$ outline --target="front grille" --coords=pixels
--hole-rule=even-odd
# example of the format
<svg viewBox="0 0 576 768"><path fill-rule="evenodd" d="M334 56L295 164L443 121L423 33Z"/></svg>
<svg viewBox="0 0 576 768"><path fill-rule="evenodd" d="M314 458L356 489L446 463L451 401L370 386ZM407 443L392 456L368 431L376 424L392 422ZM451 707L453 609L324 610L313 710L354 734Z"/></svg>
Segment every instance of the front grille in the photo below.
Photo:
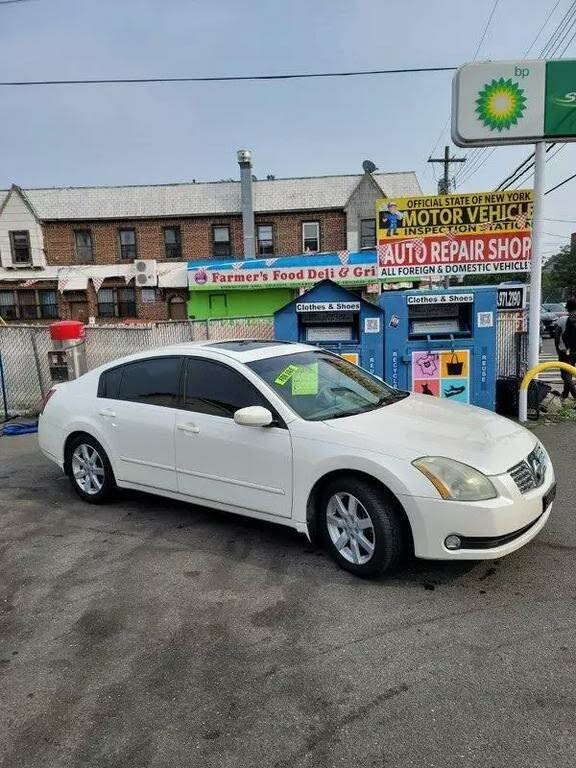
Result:
<svg viewBox="0 0 576 768"><path fill-rule="evenodd" d="M546 457L541 446L537 445L535 449L522 461L510 468L508 472L518 488L521 494L525 494L529 491L541 486L544 482L546 473Z"/></svg>

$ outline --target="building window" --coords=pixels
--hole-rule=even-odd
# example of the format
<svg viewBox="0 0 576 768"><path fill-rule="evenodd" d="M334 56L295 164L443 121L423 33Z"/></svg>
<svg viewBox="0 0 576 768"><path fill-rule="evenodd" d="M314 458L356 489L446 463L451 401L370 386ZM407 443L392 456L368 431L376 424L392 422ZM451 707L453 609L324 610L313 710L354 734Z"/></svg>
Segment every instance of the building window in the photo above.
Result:
<svg viewBox="0 0 576 768"><path fill-rule="evenodd" d="M31 263L31 250L30 245L29 232L27 231L9 231L12 255L12 263L22 265Z"/></svg>
<svg viewBox="0 0 576 768"><path fill-rule="evenodd" d="M361 219L360 244L360 248L374 248L376 244L376 219Z"/></svg>
<svg viewBox="0 0 576 768"><path fill-rule="evenodd" d="M97 292L98 314L101 317L122 318L133 317L137 317L136 307L135 288L102 288Z"/></svg>
<svg viewBox="0 0 576 768"><path fill-rule="evenodd" d="M121 260L135 260L137 255L136 236L135 229L131 228L119 229L120 253Z"/></svg>
<svg viewBox="0 0 576 768"><path fill-rule="evenodd" d="M258 255L270 255L274 253L273 233L273 229L272 225L259 225L257 229L258 243Z"/></svg>
<svg viewBox="0 0 576 768"><path fill-rule="evenodd" d="M213 226L213 256L216 258L223 258L231 256L232 254L230 238L230 230L229 226L220 226Z"/></svg>
<svg viewBox="0 0 576 768"><path fill-rule="evenodd" d="M20 320L33 320L37 319L39 314L37 302L36 291L18 291L18 298Z"/></svg>
<svg viewBox="0 0 576 768"><path fill-rule="evenodd" d="M181 232L180 227L176 226L177 227L168 227L164 228L164 236L165 254L167 259L181 259L182 255Z"/></svg>
<svg viewBox="0 0 576 768"><path fill-rule="evenodd" d="M316 252L320 250L320 227L319 222L304 222L302 225L303 252Z"/></svg>
<svg viewBox="0 0 576 768"><path fill-rule="evenodd" d="M39 298L40 317L43 319L53 319L58 318L58 310L57 291L53 290L38 290Z"/></svg>
<svg viewBox="0 0 576 768"><path fill-rule="evenodd" d="M75 243L76 261L79 263L90 263L94 261L92 238L91 231L89 230L75 230L74 233Z"/></svg>
<svg viewBox="0 0 576 768"><path fill-rule="evenodd" d="M15 292L10 290L0 290L0 317L4 320L13 320L17 319L17 307L15 299Z"/></svg>

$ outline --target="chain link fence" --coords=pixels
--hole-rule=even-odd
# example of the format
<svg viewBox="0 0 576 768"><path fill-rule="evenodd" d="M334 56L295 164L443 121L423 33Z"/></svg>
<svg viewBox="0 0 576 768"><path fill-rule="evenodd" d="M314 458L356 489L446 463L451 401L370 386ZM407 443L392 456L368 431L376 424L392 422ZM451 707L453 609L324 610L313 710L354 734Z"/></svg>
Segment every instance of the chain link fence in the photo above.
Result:
<svg viewBox="0 0 576 768"><path fill-rule="evenodd" d="M86 326L86 349L87 365L89 370L124 356L171 344L195 341L224 340L240 338L274 339L273 317L239 318L176 322L172 321L140 326ZM44 393L51 387L51 380L48 365L48 351L53 347L47 326L10 325L0 327L0 417L7 415L30 414L37 413ZM7 399L4 403L3 391Z"/></svg>
<svg viewBox="0 0 576 768"><path fill-rule="evenodd" d="M197 341L243 338L274 339L273 317L263 317L156 323L152 325L132 326L86 326L86 350L88 370L93 369L103 364L127 355L170 344ZM6 410L9 415L37 413L43 395L51 386L47 354L52 345L47 326L0 326L0 357L2 364L0 375L6 395ZM521 377L527 369L527 351L528 343L526 313L500 312L497 321L497 377ZM4 404L0 386L0 416Z"/></svg>
<svg viewBox="0 0 576 768"><path fill-rule="evenodd" d="M497 316L497 340L496 349L497 353L496 370L497 378L511 377L520 378L526 373L528 364L528 347L527 314L526 310L518 312L499 312Z"/></svg>

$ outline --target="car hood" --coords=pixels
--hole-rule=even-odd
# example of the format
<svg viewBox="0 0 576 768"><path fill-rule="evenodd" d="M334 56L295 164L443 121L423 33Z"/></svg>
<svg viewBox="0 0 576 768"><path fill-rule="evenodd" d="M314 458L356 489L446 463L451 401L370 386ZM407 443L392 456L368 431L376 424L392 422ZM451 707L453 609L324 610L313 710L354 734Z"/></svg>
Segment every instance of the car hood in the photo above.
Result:
<svg viewBox="0 0 576 768"><path fill-rule="evenodd" d="M449 457L472 466L489 475L501 474L527 456L537 443L536 439L528 430L509 420L482 408L449 402L435 397L414 394L395 403L363 414L326 421L326 425L343 436L362 438L357 446L372 449L382 453L411 461L422 456L440 456Z"/></svg>

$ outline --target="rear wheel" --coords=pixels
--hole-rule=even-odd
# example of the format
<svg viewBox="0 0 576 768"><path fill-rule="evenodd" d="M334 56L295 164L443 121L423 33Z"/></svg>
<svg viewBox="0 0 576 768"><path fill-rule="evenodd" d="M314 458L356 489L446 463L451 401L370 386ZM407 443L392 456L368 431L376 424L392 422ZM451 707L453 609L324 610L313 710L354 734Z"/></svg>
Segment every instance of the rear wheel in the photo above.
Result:
<svg viewBox="0 0 576 768"><path fill-rule="evenodd" d="M405 532L402 520L396 501L376 485L357 477L350 476L331 481L324 490L319 511L321 531L325 547L338 564L358 576L367 578L376 576L397 567L405 550Z"/></svg>
<svg viewBox="0 0 576 768"><path fill-rule="evenodd" d="M90 436L85 434L76 436L71 442L67 451L66 471L77 494L84 500L90 503L97 504L102 503L110 498L116 488L113 471L106 453L100 444Z"/></svg>

